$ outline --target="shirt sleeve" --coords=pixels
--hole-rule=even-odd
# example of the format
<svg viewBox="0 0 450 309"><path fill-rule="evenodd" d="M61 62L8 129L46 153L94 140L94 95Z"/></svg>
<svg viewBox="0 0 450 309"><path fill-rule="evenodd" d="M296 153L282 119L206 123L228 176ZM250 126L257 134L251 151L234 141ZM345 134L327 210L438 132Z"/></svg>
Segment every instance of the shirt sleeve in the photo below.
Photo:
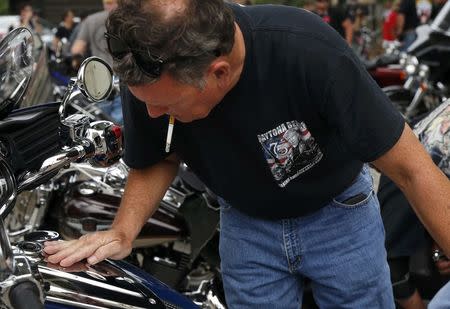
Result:
<svg viewBox="0 0 450 309"><path fill-rule="evenodd" d="M87 42L89 42L89 16L82 22L81 22L79 30L77 35L76 40L81 40Z"/></svg>
<svg viewBox="0 0 450 309"><path fill-rule="evenodd" d="M55 37L59 39L62 39L64 36L63 32L64 30L62 26L59 26L57 29L56 34L55 32Z"/></svg>
<svg viewBox="0 0 450 309"><path fill-rule="evenodd" d="M123 158L126 164L132 168L139 169L145 168L153 165L159 162L165 158L171 153L165 153L165 147L166 137L169 120L167 116L162 116L158 118L152 118L149 116L144 102L140 101L131 94L127 87L121 87L121 96L123 109L124 123L124 154Z"/></svg>
<svg viewBox="0 0 450 309"><path fill-rule="evenodd" d="M356 158L364 162L370 162L377 159L395 145L403 131L404 125L404 120L402 116L393 105L355 56L345 54L339 56L336 68L326 87L323 105L319 108L322 116L336 133L343 147Z"/></svg>

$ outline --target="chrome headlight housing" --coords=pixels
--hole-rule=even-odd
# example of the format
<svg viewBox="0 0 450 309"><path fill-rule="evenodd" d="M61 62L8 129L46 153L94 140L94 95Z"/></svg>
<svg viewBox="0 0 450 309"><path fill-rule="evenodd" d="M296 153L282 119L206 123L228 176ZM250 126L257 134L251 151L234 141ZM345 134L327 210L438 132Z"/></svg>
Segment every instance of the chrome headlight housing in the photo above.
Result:
<svg viewBox="0 0 450 309"><path fill-rule="evenodd" d="M399 64L403 67L407 66L406 65L406 63L408 56L406 52L401 52L400 55Z"/></svg>
<svg viewBox="0 0 450 309"><path fill-rule="evenodd" d="M430 71L430 70L429 66L425 65L420 65L418 70L418 74L421 79L428 79Z"/></svg>
<svg viewBox="0 0 450 309"><path fill-rule="evenodd" d="M419 63L418 59L414 56L407 56L407 57L405 60L405 70L410 76L415 74L418 71Z"/></svg>

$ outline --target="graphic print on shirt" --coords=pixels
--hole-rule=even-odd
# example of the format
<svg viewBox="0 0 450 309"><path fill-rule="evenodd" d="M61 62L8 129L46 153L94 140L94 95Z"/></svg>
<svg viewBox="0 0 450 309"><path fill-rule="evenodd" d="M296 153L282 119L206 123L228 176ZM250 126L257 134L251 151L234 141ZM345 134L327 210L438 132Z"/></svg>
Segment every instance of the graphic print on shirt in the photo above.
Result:
<svg viewBox="0 0 450 309"><path fill-rule="evenodd" d="M267 132L258 135L258 139L263 149L265 157L275 180L280 187L285 187L291 181L311 168L321 160L323 155L317 144L306 126L304 122L294 121L286 122Z"/></svg>

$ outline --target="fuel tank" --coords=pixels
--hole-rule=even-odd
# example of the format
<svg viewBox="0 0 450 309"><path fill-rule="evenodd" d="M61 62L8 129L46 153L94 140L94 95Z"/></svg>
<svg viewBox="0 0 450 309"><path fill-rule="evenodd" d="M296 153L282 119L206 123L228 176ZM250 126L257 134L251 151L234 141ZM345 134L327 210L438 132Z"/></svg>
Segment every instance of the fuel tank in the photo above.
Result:
<svg viewBox="0 0 450 309"><path fill-rule="evenodd" d="M36 231L24 237L31 240L18 243L17 246L26 258L32 269L39 271L34 275L44 286L46 303L45 308L62 308L132 308L136 309L145 308L163 309L168 308L198 308L195 304L182 295L172 290L167 286L143 271L125 262L106 260L95 265L91 265L83 261L77 263L69 267L65 267L47 262L43 250L43 242L58 238L57 233L52 231Z"/></svg>

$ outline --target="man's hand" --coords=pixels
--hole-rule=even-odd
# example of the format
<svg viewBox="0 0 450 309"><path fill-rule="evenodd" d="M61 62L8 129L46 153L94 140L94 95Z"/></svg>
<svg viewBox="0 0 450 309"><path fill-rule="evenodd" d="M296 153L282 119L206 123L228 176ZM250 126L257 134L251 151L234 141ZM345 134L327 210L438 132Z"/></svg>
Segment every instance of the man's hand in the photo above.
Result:
<svg viewBox="0 0 450 309"><path fill-rule="evenodd" d="M60 265L64 267L68 267L86 258L89 264L95 264L107 258L116 259L123 259L131 253L132 245L132 241L127 239L124 233L111 229L111 230L92 233L84 235L77 240L65 241L58 241L46 242L45 245L44 252L48 255L47 260L51 263Z"/></svg>

